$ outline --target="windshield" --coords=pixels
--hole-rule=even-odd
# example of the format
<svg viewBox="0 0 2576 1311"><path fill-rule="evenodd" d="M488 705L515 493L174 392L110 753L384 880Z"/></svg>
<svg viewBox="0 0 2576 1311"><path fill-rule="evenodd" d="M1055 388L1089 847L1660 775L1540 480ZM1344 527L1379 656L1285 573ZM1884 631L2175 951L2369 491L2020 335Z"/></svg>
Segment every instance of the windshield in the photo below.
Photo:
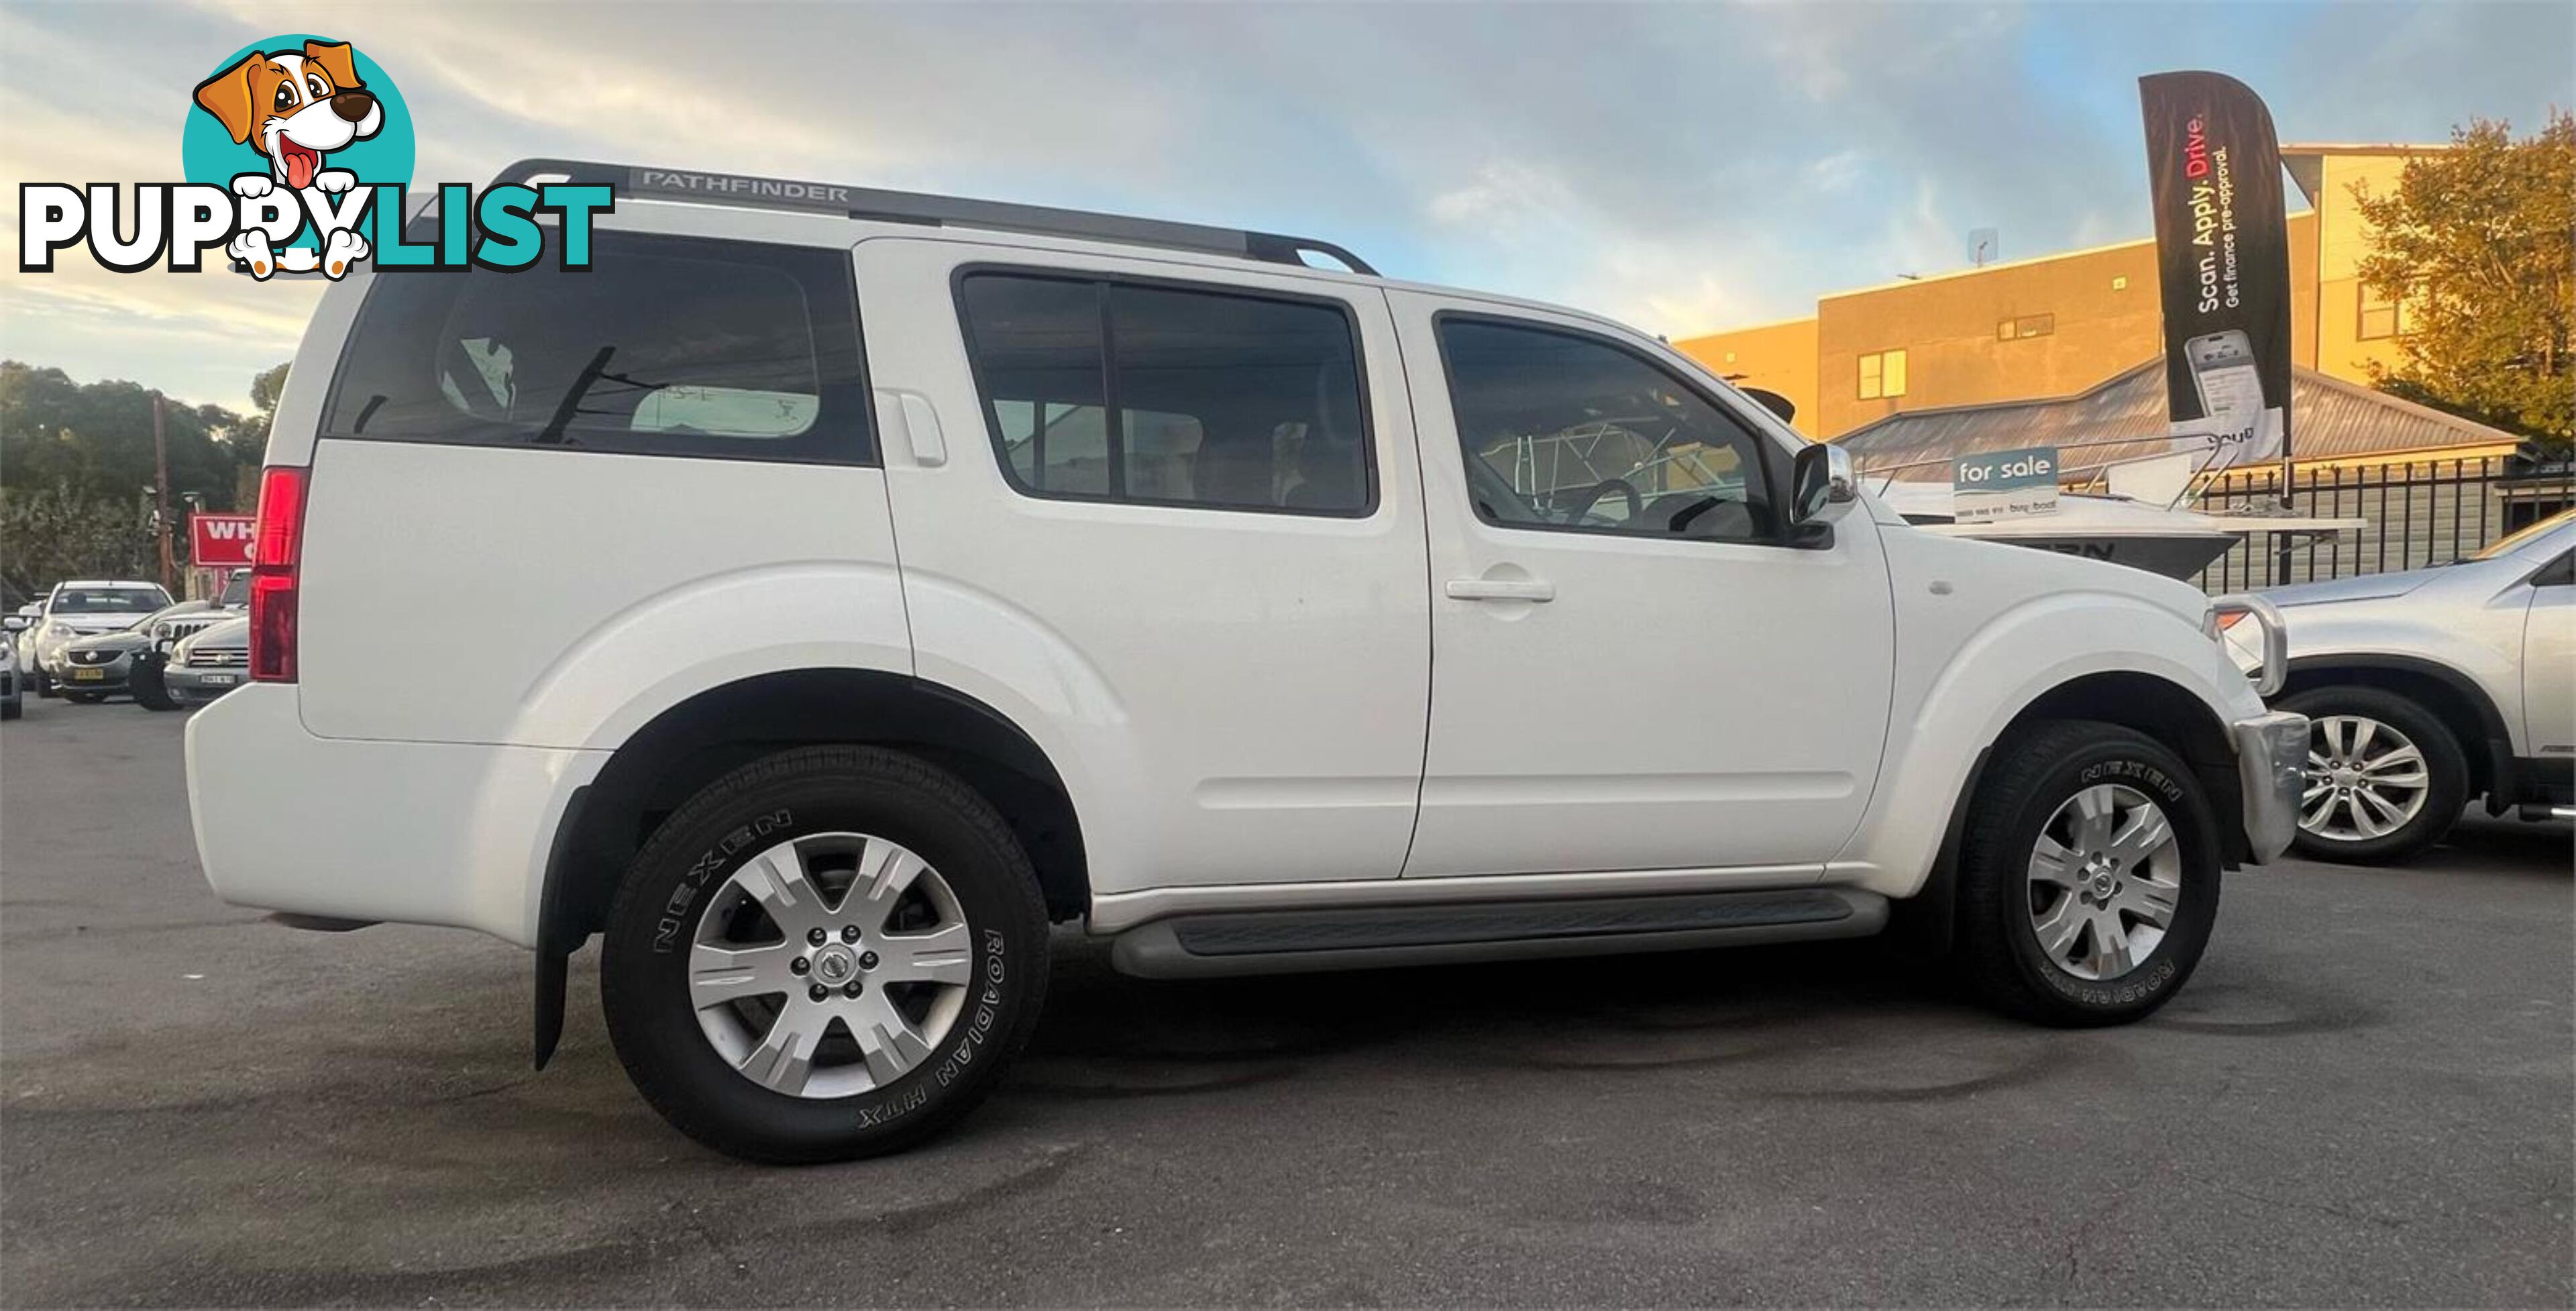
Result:
<svg viewBox="0 0 2576 1311"><path fill-rule="evenodd" d="M2540 537L2576 519L2576 510L2569 510L2528 525L2499 539L2476 552L2469 559L2480 561L2490 560L2511 554Z"/></svg>
<svg viewBox="0 0 2576 1311"><path fill-rule="evenodd" d="M56 615L102 614L148 612L162 608L170 603L167 594L158 587L85 587L60 589L53 597L47 613Z"/></svg>
<svg viewBox="0 0 2576 1311"><path fill-rule="evenodd" d="M248 570L239 570L231 575L218 599L218 605L227 608L242 608L247 606L250 576Z"/></svg>

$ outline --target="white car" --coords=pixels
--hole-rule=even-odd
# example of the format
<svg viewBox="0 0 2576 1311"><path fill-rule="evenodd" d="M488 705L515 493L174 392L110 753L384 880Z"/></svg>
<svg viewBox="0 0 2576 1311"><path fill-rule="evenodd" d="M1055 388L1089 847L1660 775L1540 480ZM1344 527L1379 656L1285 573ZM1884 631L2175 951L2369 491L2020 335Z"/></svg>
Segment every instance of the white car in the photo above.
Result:
<svg viewBox="0 0 2576 1311"><path fill-rule="evenodd" d="M2576 511L2527 526L2450 565L2273 589L2262 594L2280 608L2289 629L2289 676L2278 705L2311 716L2314 726L2297 848L2315 858L2360 863L2394 861L2426 849L2449 831L2466 802L2483 796L2490 813L2576 814L2576 600Z"/></svg>
<svg viewBox="0 0 2576 1311"><path fill-rule="evenodd" d="M0 640L0 719L16 719L22 717L25 691L25 677L17 661L15 632L7 634L7 640Z"/></svg>
<svg viewBox="0 0 2576 1311"><path fill-rule="evenodd" d="M1954 950L1988 998L2043 1024L2103 1025L2146 1015L2182 987L2210 938L2225 867L2272 858L2292 837L2307 721L2268 709L2217 638L2225 614L2269 609L2121 567L1927 534L1855 490L1847 463L1655 339L1589 314L1389 280L1329 244L1257 233L771 180L535 161L512 170L616 185L586 270L350 278L323 291L269 438L250 609L250 684L198 714L187 730L189 788L205 874L222 898L328 928L387 920L477 929L535 952L538 1062L553 1049L569 953L603 934L602 1002L617 1051L643 1095L679 1129L744 1158L803 1162L894 1150L938 1132L985 1096L1032 1031L1048 981L1048 921L1078 921L1125 971L1168 978L1869 936L1894 923Z"/></svg>
<svg viewBox="0 0 2576 1311"><path fill-rule="evenodd" d="M72 580L59 583L47 594L26 650L33 679L40 695L58 695L65 678L63 651L74 640L124 630L149 615L173 604L167 592L157 583L126 580Z"/></svg>

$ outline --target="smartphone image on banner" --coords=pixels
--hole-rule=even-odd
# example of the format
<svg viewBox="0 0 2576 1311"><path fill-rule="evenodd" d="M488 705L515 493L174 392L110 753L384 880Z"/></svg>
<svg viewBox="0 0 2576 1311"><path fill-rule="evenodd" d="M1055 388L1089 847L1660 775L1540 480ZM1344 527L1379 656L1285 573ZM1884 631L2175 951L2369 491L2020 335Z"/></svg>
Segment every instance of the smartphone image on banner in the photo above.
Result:
<svg viewBox="0 0 2576 1311"><path fill-rule="evenodd" d="M2188 339L2185 352L2194 378L2204 417L2213 421L2213 442L2251 443L2261 423L2265 407L2261 384L2248 335L2238 328Z"/></svg>

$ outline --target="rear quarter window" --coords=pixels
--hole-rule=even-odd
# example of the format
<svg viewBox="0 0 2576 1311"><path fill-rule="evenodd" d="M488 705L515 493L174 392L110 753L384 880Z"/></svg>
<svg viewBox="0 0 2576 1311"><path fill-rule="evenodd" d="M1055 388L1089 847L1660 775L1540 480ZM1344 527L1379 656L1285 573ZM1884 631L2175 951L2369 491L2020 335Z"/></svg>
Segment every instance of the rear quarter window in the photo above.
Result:
<svg viewBox="0 0 2576 1311"><path fill-rule="evenodd" d="M621 453L874 464L855 293L846 255L836 250L600 231L590 270L561 270L543 258L526 271L379 272L344 352L320 435L328 438L533 447Z"/></svg>

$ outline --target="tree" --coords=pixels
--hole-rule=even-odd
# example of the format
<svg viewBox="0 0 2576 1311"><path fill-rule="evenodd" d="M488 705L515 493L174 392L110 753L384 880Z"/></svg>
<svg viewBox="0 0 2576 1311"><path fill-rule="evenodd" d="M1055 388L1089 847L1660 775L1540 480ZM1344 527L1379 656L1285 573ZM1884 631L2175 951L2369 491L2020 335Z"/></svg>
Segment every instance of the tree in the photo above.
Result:
<svg viewBox="0 0 2576 1311"><path fill-rule="evenodd" d="M12 492L64 485L76 498L130 500L156 481L151 390L121 379L77 384L61 370L0 361L0 478ZM235 500L236 468L246 461L256 463L262 453L256 441L246 442L246 422L240 415L217 405L190 406L168 402L164 418L173 505L186 492L202 493L209 509L229 509Z"/></svg>
<svg viewBox="0 0 2576 1311"><path fill-rule="evenodd" d="M288 377L291 363L281 363L255 376L251 382L249 395L256 412L251 418L243 436L255 445L264 446Z"/></svg>
<svg viewBox="0 0 2576 1311"><path fill-rule="evenodd" d="M138 493L123 499L82 495L66 481L35 489L14 485L0 488L0 598L12 602L41 595L51 583L68 578L151 578L158 572L157 546L148 527L149 511Z"/></svg>
<svg viewBox="0 0 2576 1311"><path fill-rule="evenodd" d="M62 370L0 360L0 593L22 597L65 577L152 577L158 570L157 547L149 527L147 488L156 481L151 391L131 381L74 382ZM257 469L266 419L255 429L242 416L220 406L167 403L163 414L174 514L180 512L182 493L200 493L208 509L223 510L242 503L240 469ZM257 381L284 376L282 366Z"/></svg>
<svg viewBox="0 0 2576 1311"><path fill-rule="evenodd" d="M2454 130L2451 149L2408 161L2394 190L2379 196L2355 187L2356 207L2374 231L2374 248L2357 265L2362 282L2405 309L2405 333L2396 340L2403 359L2394 369L2371 365L2374 384L2385 391L2565 449L2576 437L2576 356L2571 356L2571 325L2576 313L2576 117L2555 110L2538 135L2516 141L2506 123L2481 120Z"/></svg>

